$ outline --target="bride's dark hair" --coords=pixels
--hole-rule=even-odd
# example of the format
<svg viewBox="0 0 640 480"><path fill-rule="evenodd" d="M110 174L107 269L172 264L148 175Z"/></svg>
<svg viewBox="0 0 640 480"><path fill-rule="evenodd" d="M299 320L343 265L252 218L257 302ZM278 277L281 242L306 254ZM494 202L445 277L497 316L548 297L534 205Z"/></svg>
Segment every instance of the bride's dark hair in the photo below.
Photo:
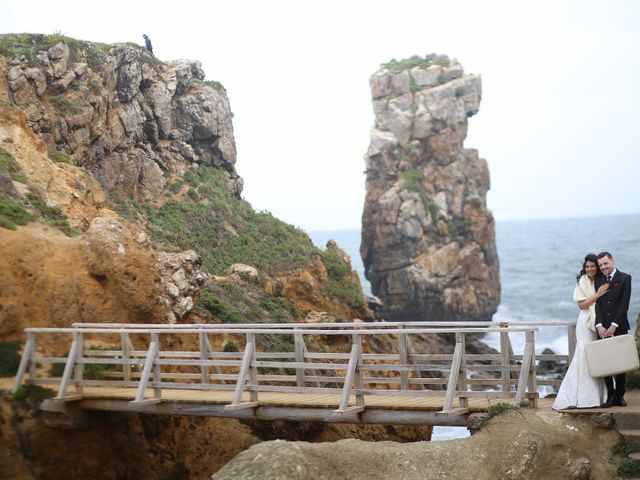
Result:
<svg viewBox="0 0 640 480"><path fill-rule="evenodd" d="M577 275L576 280L579 281L582 276L586 274L586 270L585 269L587 262L591 262L595 264L597 269L596 276L599 276L603 274L600 270L598 263L598 256L592 253L590 253L585 256L582 269Z"/></svg>

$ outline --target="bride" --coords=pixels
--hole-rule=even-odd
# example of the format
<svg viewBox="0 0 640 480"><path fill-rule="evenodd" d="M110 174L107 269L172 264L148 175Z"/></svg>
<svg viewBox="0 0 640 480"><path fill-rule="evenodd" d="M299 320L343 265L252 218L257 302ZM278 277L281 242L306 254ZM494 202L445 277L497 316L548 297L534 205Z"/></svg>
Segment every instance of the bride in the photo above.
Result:
<svg viewBox="0 0 640 480"><path fill-rule="evenodd" d="M595 327L595 301L608 290L608 283L603 284L596 293L594 286L595 277L603 274L599 270L596 254L587 254L584 260L582 269L577 278L577 284L574 290L573 299L577 304L580 310L576 325L576 345L574 355L560 387L552 408L556 410L574 407L579 408L598 407L602 404L603 389L602 380L590 376L588 372L584 350L584 344L596 340Z"/></svg>

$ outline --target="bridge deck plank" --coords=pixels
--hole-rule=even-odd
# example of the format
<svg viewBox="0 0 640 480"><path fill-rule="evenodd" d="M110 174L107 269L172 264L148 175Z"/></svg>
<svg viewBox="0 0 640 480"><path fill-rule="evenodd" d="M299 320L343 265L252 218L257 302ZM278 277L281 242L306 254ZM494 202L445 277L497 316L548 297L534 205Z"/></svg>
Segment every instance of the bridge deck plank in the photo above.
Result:
<svg viewBox="0 0 640 480"><path fill-rule="evenodd" d="M266 405L286 407L321 407L336 408L340 403L340 394L313 394L266 392L258 392L259 405ZM417 410L438 411L443 408L444 398L436 397L401 397L368 395L364 398L366 407L396 410ZM231 403L233 395L232 391L213 391L175 390L163 389L162 394L163 400L172 402L226 404ZM126 388L84 387L83 398L131 400L135 398L136 389ZM483 398L469 398L469 411L484 411L492 403ZM539 408L550 408L554 399L540 399ZM243 402L249 402L249 394L247 391L242 398ZM148 388L145 397L151 398L154 392ZM349 405L355 405L355 395L350 397Z"/></svg>

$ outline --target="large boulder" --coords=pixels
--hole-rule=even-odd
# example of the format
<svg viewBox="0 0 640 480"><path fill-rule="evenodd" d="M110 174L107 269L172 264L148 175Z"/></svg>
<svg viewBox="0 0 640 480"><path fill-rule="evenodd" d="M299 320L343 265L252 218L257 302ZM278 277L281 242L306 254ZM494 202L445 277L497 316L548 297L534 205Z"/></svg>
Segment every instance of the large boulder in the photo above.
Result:
<svg viewBox="0 0 640 480"><path fill-rule="evenodd" d="M618 432L598 429L585 420L550 412L538 414L525 410L503 414L495 418L479 432L469 438L442 442L418 442L407 444L388 442L366 442L358 440L342 440L338 442L314 444L302 442L273 441L258 444L241 453L213 476L213 480L293 479L302 480L397 480L466 480L472 478L476 480L532 480L541 479L552 480L602 478L614 478L616 466L611 460L610 448L619 440Z"/></svg>

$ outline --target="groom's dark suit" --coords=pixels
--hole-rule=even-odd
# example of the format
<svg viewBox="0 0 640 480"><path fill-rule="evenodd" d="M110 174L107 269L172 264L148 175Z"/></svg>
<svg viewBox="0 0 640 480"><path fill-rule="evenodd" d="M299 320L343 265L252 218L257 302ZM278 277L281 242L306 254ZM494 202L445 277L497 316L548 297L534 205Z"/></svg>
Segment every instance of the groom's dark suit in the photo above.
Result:
<svg viewBox="0 0 640 480"><path fill-rule="evenodd" d="M600 324L607 330L613 322L618 325L613 335L616 336L626 334L630 330L627 314L630 301L631 291L631 276L618 270L617 269L609 282L609 287L606 293L597 300L595 308L596 312L596 325ZM625 392L625 374L620 374L613 377L605 377L605 383L609 395L613 395L621 399ZM595 287L596 291L602 285L607 282L607 278L599 276L595 278Z"/></svg>

